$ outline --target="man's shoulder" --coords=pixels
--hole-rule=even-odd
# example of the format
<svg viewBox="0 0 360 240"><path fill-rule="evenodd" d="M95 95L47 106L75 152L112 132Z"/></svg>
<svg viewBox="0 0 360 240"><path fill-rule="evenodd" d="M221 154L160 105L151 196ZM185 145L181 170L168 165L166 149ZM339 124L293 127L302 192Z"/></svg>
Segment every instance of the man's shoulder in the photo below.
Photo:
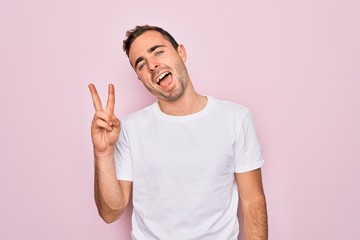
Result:
<svg viewBox="0 0 360 240"><path fill-rule="evenodd" d="M234 113L241 114L245 114L249 113L249 108L239 103L237 103L227 100L219 99L212 97L211 97L213 102L214 108L218 110L218 111Z"/></svg>
<svg viewBox="0 0 360 240"><path fill-rule="evenodd" d="M130 124L134 122L137 122L142 121L149 118L149 116L153 115L154 111L153 112L154 104L156 104L157 103L153 103L141 109L135 111L123 117L122 120L123 123Z"/></svg>

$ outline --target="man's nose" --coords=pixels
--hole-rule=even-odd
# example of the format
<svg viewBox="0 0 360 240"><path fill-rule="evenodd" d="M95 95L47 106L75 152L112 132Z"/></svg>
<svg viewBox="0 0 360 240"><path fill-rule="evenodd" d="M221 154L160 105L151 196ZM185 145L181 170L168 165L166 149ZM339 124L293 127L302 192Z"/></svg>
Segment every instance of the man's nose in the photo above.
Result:
<svg viewBox="0 0 360 240"><path fill-rule="evenodd" d="M159 66L159 63L156 61L150 60L149 59L147 64L148 64L149 71L152 72L156 71Z"/></svg>

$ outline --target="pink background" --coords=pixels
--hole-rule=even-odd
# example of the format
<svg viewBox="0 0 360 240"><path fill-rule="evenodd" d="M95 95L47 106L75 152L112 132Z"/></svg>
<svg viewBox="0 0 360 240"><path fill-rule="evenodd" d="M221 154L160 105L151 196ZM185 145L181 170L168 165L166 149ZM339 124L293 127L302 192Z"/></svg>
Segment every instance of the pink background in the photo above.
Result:
<svg viewBox="0 0 360 240"><path fill-rule="evenodd" d="M151 1L41 0L2 0L0 4L0 101L3 105L0 120L0 182L1 186L0 211L0 239L50 239L54 240L73 239L129 239L130 223L130 211L118 222L107 226L98 216L93 199L93 161L89 129L93 113L91 98L87 88L89 82L95 83L104 101L108 82L116 85L117 115L121 117L154 101L137 79L121 47L126 29L145 23L162 26L187 48L188 56L187 66L194 83L200 93L237 102L249 107L253 114L266 161L263 171L264 182L268 203L270 238L275 240L332 239L360 239L360 190L359 186L360 148L360 2L356 0L250 1L227 0L221 1L180 1L158 0Z"/></svg>

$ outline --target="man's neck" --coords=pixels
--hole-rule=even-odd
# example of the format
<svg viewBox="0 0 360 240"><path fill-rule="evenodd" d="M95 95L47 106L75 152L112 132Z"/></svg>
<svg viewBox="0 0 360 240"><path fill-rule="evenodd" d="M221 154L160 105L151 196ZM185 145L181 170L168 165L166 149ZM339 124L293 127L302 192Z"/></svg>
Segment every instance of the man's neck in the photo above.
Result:
<svg viewBox="0 0 360 240"><path fill-rule="evenodd" d="M205 107L207 103L207 99L206 97L199 94L192 88L191 87L190 91L186 91L180 98L174 101L168 101L160 99L159 99L158 103L161 110L163 112L169 115L178 116L183 116L192 114L196 113L200 111Z"/></svg>

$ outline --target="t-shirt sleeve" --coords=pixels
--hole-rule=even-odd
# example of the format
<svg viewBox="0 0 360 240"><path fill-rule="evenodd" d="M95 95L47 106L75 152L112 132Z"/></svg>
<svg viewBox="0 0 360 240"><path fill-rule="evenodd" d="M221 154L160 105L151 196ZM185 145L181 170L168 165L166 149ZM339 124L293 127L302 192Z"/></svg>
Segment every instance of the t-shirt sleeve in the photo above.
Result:
<svg viewBox="0 0 360 240"><path fill-rule="evenodd" d="M115 159L116 175L118 180L123 180L132 181L132 163L129 144L129 140L127 135L126 128L124 124L121 124L121 130L120 134L119 139L115 146L115 156L114 154Z"/></svg>
<svg viewBox="0 0 360 240"><path fill-rule="evenodd" d="M256 131L254 126L250 112L246 110L246 112L242 119L240 127L237 132L236 146L235 153L235 173L241 173L251 171L259 168L263 166L264 162L262 155L262 149L257 137Z"/></svg>

